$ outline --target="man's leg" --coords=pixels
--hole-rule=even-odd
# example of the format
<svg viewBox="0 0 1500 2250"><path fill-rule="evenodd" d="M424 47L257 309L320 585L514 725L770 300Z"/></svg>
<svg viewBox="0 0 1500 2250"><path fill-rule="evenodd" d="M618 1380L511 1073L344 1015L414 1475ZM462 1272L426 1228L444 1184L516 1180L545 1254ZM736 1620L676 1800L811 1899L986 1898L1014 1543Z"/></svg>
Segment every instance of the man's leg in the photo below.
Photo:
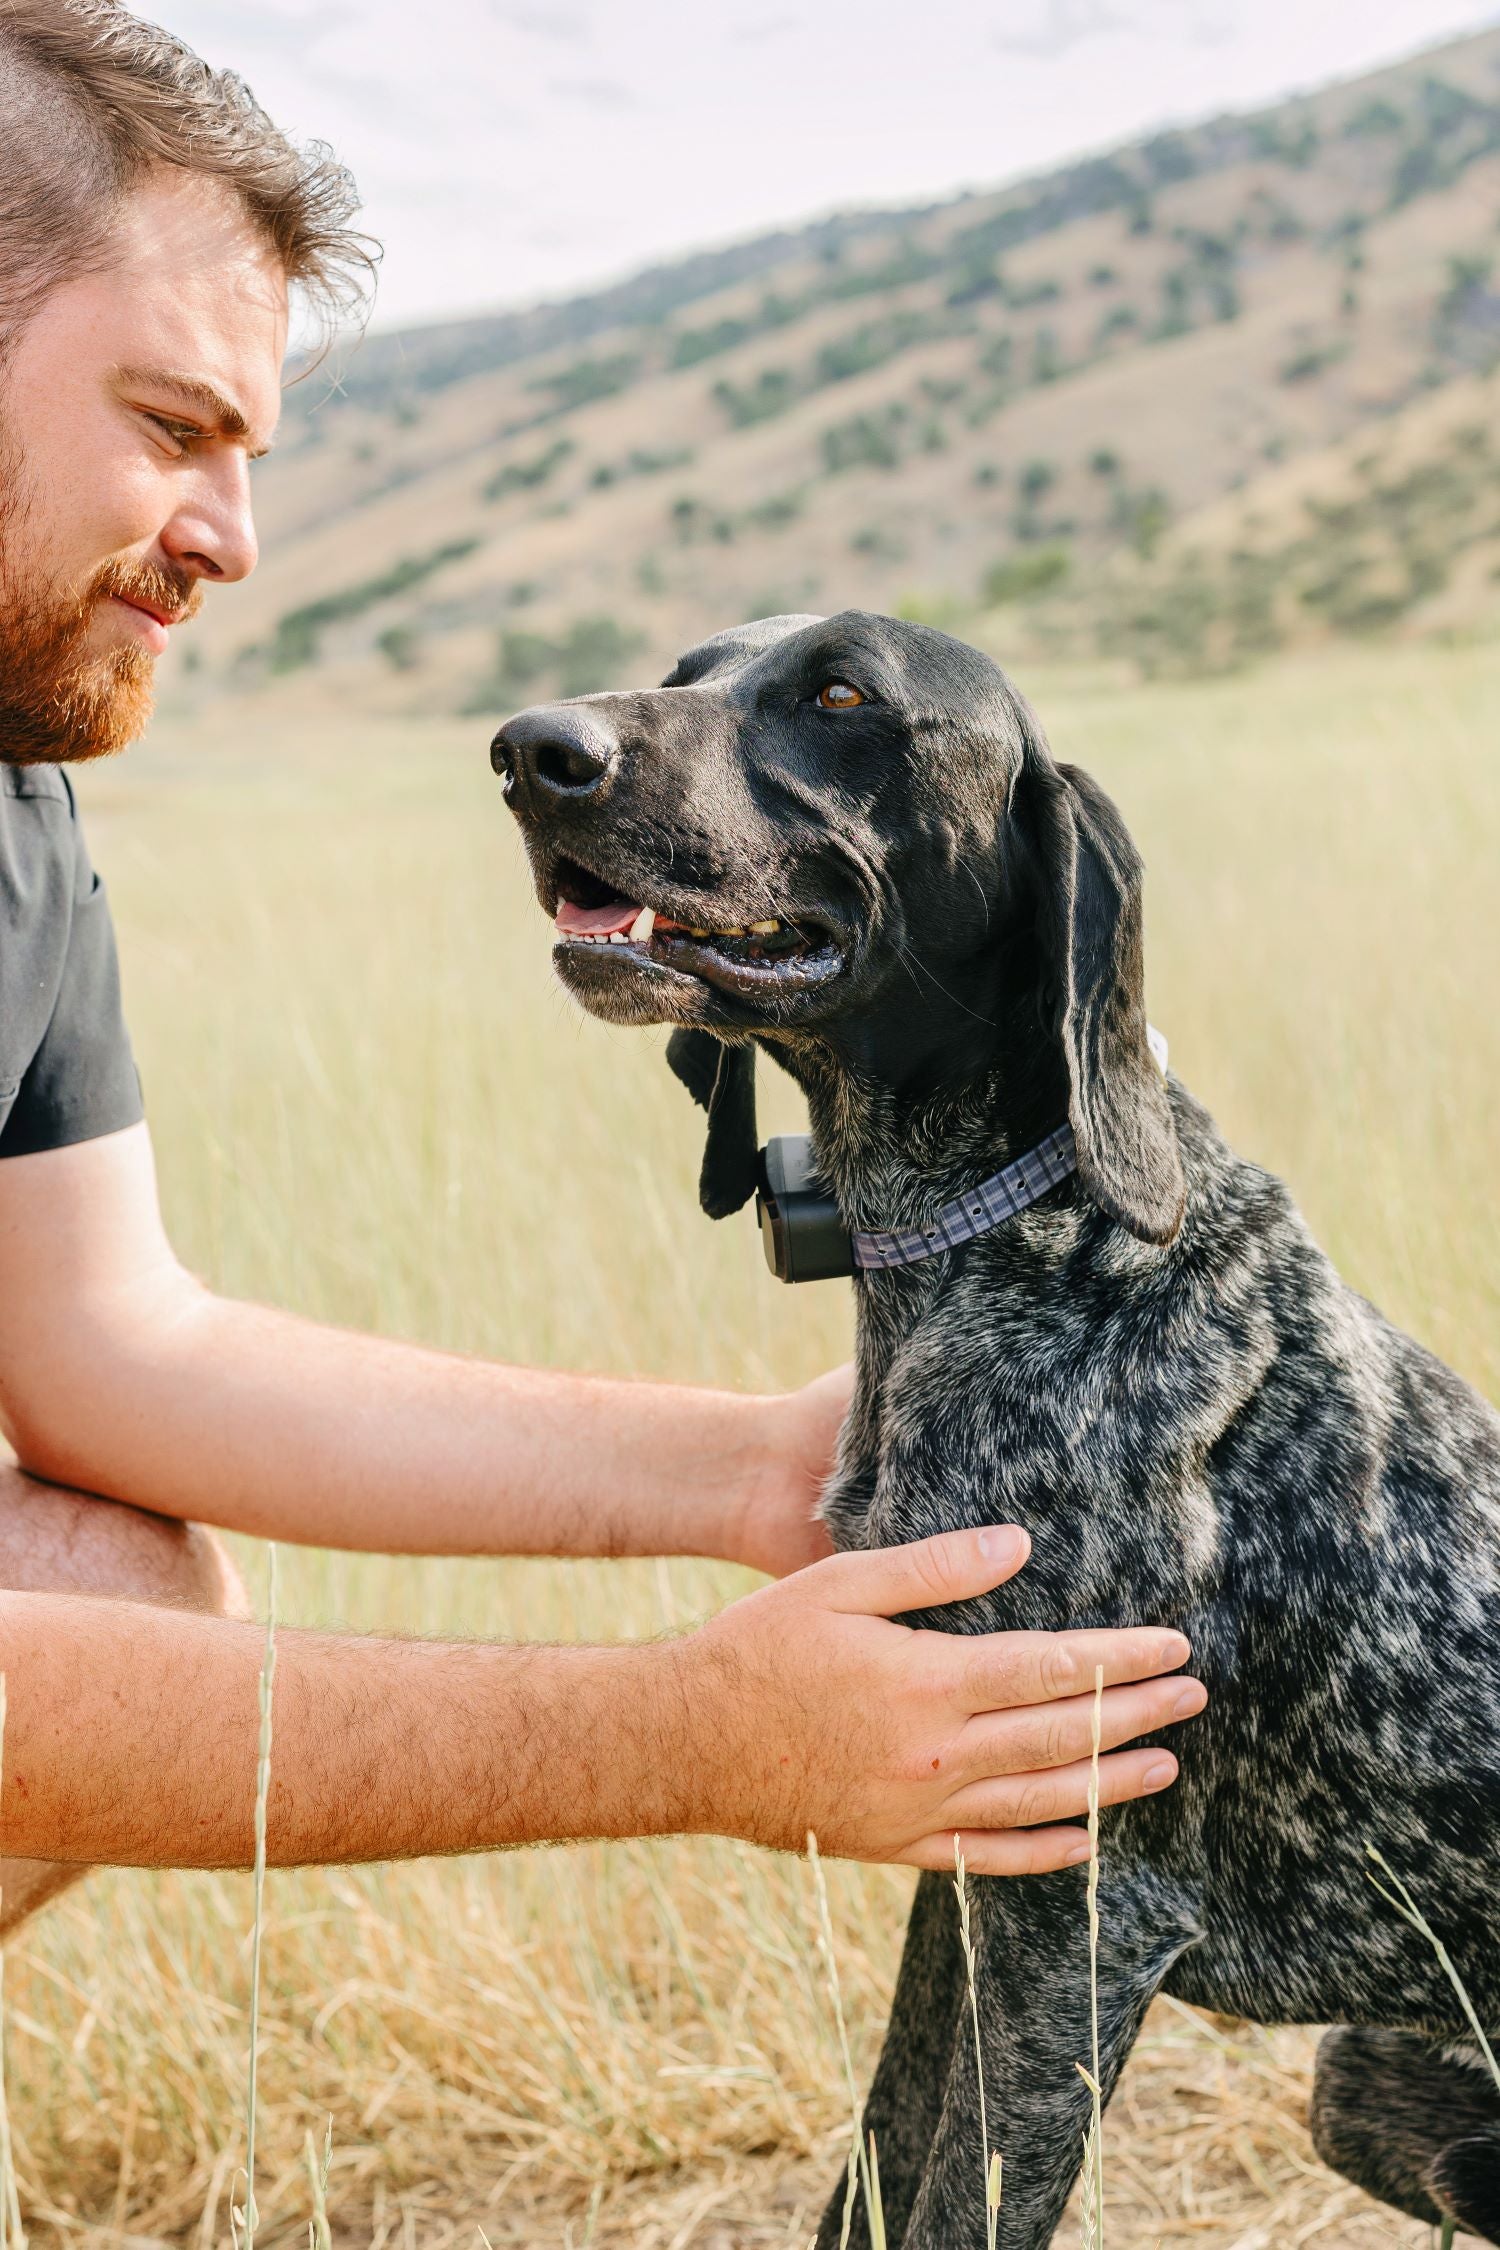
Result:
<svg viewBox="0 0 1500 2250"><path fill-rule="evenodd" d="M42 1483L0 1457L0 1590L106 1595L240 1618L251 1614L245 1591L232 1559L213 1532L116 1503ZM89 1870L78 1866L0 1857L0 1937L8 1936L22 1921Z"/></svg>

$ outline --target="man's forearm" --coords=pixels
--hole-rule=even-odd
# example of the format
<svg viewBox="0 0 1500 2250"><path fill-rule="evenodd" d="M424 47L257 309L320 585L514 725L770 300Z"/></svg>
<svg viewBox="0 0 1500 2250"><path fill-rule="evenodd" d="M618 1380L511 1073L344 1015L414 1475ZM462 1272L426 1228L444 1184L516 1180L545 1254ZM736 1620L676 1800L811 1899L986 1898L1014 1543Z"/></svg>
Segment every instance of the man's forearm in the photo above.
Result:
<svg viewBox="0 0 1500 2250"><path fill-rule="evenodd" d="M160 1222L149 1136L138 1126L100 1140L0 1163L0 1431L35 1475L177 1517L294 1542L400 1553L699 1553L746 1560L781 1576L828 1550L810 1517L847 1396L838 1379L786 1401L502 1367L316 1325L282 1312L213 1297L179 1266Z"/></svg>
<svg viewBox="0 0 1500 2250"><path fill-rule="evenodd" d="M138 1344L123 1329L90 1356L87 1386L70 1379L54 1413L17 1434L24 1464L51 1478L152 1509L270 1538L353 1549L434 1554L722 1553L735 1494L752 1490L767 1453L767 1403L723 1393L503 1367L337 1330L195 1291L171 1315L140 1323Z"/></svg>
<svg viewBox="0 0 1500 2250"><path fill-rule="evenodd" d="M563 1649L370 1640L285 1631L278 1638L268 1845L271 1864L292 1865L457 1852L546 1840L661 1831L683 1823L669 1792L692 1767L671 1646ZM0 1661L8 1687L1 1832L6 1854L80 1864L240 1867L252 1862L262 1629L134 1604L39 1595L0 1595Z"/></svg>

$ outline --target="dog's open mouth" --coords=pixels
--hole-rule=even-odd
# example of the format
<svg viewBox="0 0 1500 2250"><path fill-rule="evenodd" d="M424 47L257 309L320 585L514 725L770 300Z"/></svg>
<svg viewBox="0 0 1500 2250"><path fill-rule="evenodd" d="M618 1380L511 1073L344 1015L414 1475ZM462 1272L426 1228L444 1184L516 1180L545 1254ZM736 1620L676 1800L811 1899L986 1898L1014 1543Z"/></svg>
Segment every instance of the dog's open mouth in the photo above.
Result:
<svg viewBox="0 0 1500 2250"><path fill-rule="evenodd" d="M741 921L678 918L626 895L575 862L564 859L552 870L557 899L554 924L560 945L590 949L626 961L651 964L740 989L820 982L839 968L842 956L830 933L806 919L765 915Z"/></svg>

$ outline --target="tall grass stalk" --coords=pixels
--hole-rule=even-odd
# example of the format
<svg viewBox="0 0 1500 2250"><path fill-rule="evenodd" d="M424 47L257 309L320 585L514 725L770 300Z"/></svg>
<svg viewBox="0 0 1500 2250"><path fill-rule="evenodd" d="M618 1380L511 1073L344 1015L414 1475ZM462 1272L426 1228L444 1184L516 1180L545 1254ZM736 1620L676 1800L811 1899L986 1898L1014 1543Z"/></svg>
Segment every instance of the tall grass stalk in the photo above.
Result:
<svg viewBox="0 0 1500 2250"><path fill-rule="evenodd" d="M1500 2068L1468 1992L1446 1948L1421 1911L1407 1885L1394 1871L1375 1846L1366 1844L1367 1855L1377 1864L1394 1888L1388 1888L1373 1875L1368 1878L1377 1890L1411 1926L1427 1939L1456 1994L1480 2047L1496 2086L1500 2090Z"/></svg>
<svg viewBox="0 0 1500 2250"><path fill-rule="evenodd" d="M5 2084L4 2030L4 1947L0 1944L0 2250L25 2250L26 2239L22 2226L13 2155L9 2113ZM0 1785L3 1785L4 1744L7 1708L5 1675L0 1672Z"/></svg>
<svg viewBox="0 0 1500 2250"><path fill-rule="evenodd" d="M1003 2171L1001 2152L998 2144L991 2150L988 2125L985 2079L969 1906L966 1884L966 1869L959 1836L954 1833L955 1879L976 2063L983 2172L987 2250L995 2250L1002 2191Z"/></svg>
<svg viewBox="0 0 1500 2250"><path fill-rule="evenodd" d="M273 1739L273 1694L276 1660L277 1586L277 1546L271 1541L267 1551L267 1621L265 1650L259 1684L259 1737L255 1815L255 1839L246 2136L246 2190L244 2210L245 2250L253 2250L258 2215L255 2200L257 2098L260 2002L266 1860L267 1814Z"/></svg>
<svg viewBox="0 0 1500 2250"><path fill-rule="evenodd" d="M305 2156L312 2199L312 2214L309 2224L309 2250L332 2250L332 2237L327 2208L327 2193L331 2168L333 2120L331 2116L327 2119L321 2161L316 2153L311 2130L306 2135Z"/></svg>
<svg viewBox="0 0 1500 2250"><path fill-rule="evenodd" d="M819 1941L825 1964L851 2112L853 2144L839 2249L845 2250L852 2225L854 2175L856 2154L866 2202L872 2250L887 2250L873 2132L866 2147L844 2013L826 1884L815 1834L809 1830L807 1837L808 1856L813 1875L818 1909Z"/></svg>
<svg viewBox="0 0 1500 2250"><path fill-rule="evenodd" d="M1098 2011L1099 1863L1099 1799L1104 1673L1102 1665L1095 1670L1087 1833L1089 1844L1087 1894L1090 1988L1091 2068L1078 2067L1093 2101L1084 2154L1082 2231L1084 2250L1104 2250L1104 2181L1102 2147L1102 2094Z"/></svg>

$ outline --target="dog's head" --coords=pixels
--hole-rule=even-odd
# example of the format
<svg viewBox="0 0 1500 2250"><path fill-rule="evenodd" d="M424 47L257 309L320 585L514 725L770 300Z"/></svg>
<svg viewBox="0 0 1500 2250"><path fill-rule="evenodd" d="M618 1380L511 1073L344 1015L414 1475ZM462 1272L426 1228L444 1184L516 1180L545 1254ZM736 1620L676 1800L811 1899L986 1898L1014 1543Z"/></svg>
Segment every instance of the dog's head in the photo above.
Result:
<svg viewBox="0 0 1500 2250"><path fill-rule="evenodd" d="M1085 774L1053 764L1033 715L998 667L976 650L929 628L865 612L776 618L721 633L686 654L657 690L595 695L526 710L499 729L491 754L524 835L540 900L557 925L556 968L589 1010L616 1023L675 1023L672 1063L711 1113L704 1205L718 1216L746 1200L754 1181L753 1041L785 1054L814 1041L861 1075L902 1089L958 1081L993 1063L1004 1024L1007 1052L1059 1067L1086 1189L1116 1219L1145 1240L1169 1240L1180 1221L1184 1186L1169 1105L1145 1038L1139 860L1115 808Z"/></svg>

